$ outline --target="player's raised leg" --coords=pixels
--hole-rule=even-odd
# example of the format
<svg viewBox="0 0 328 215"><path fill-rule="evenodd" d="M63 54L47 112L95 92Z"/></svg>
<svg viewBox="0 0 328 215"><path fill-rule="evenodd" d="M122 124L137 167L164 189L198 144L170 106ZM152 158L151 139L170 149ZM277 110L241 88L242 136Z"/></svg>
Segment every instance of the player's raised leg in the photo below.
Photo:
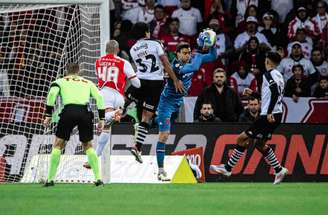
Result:
<svg viewBox="0 0 328 215"><path fill-rule="evenodd" d="M244 153L245 150L249 144L250 140L250 139L245 132L243 132L238 136L237 141L237 143L232 154L229 158L227 162L225 164L215 165L211 165L209 169L219 174L221 174L227 176L231 176L231 172L233 168L237 163Z"/></svg>
<svg viewBox="0 0 328 215"><path fill-rule="evenodd" d="M149 131L150 125L150 123L154 115L154 113L150 111L144 110L143 111L142 116L142 120L135 128L135 146L131 148L131 152L135 157L136 161L137 161L140 163L144 162L143 161L141 155L141 150L146 138Z"/></svg>

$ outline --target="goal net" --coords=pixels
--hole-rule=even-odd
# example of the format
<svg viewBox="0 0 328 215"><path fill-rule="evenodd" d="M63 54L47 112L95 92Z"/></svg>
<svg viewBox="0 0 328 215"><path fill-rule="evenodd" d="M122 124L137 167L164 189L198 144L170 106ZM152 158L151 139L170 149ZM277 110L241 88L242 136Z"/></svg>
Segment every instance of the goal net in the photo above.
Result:
<svg viewBox="0 0 328 215"><path fill-rule="evenodd" d="M20 182L24 174L29 173L28 179L41 177L39 170L46 171L48 163L48 158L54 138L54 124L46 131L42 125L44 116L45 100L51 82L64 75L67 63L79 63L83 76L95 81L96 80L94 64L96 59L103 53L103 45L109 36L108 30L109 26L108 9L106 12L106 0L84 1L77 1L71 0L71 3L58 0L56 4L48 0L46 4L27 1L22 1L18 4L0 3L0 63L0 176L0 182ZM64 150L64 155L83 155L84 153L77 136L73 135ZM83 160L85 156L76 156L76 161L69 161L74 168L59 168L58 174L73 174L72 171L82 171L78 174L87 174L77 167ZM56 121L56 115L52 118ZM85 182L82 176L81 182ZM34 156L39 154L43 156Z"/></svg>

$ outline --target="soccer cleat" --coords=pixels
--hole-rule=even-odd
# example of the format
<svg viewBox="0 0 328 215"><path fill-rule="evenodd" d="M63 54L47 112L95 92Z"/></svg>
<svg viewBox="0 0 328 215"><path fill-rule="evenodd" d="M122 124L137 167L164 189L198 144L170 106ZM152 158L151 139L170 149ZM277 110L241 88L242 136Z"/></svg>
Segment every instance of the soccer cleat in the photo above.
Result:
<svg viewBox="0 0 328 215"><path fill-rule="evenodd" d="M285 177L288 173L288 169L284 167L282 167L281 171L277 173L275 173L275 179L273 184L276 185L274 184L278 184L282 182Z"/></svg>
<svg viewBox="0 0 328 215"><path fill-rule="evenodd" d="M143 163L143 161L141 155L141 151L139 151L135 146L133 147L132 147L130 151L132 155L134 155L135 158L137 162L142 163Z"/></svg>
<svg viewBox="0 0 328 215"><path fill-rule="evenodd" d="M219 174L221 174L228 177L231 176L231 172L230 172L227 170L226 169L224 164L219 164L221 165L210 165L210 170Z"/></svg>
<svg viewBox="0 0 328 215"><path fill-rule="evenodd" d="M83 167L87 169L91 169L91 167L89 163L87 162L86 161L83 165Z"/></svg>
<svg viewBox="0 0 328 215"><path fill-rule="evenodd" d="M48 182L47 180L43 186L44 187L49 187L54 186L54 181L50 181Z"/></svg>
<svg viewBox="0 0 328 215"><path fill-rule="evenodd" d="M167 176L167 173L163 170L161 171L159 171L157 176L159 181L164 181L162 182L171 181Z"/></svg>
<svg viewBox="0 0 328 215"><path fill-rule="evenodd" d="M95 186L98 186L96 187L100 186L104 186L104 184L102 180L96 180L98 181L94 182Z"/></svg>

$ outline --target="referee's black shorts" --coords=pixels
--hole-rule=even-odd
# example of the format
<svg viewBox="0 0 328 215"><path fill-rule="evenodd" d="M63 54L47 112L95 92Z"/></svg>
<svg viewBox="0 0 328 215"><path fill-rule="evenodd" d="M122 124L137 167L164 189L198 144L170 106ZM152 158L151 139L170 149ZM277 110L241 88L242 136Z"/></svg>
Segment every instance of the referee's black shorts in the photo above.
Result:
<svg viewBox="0 0 328 215"><path fill-rule="evenodd" d="M145 110L155 113L159 102L160 96L164 86L164 81L162 80L148 80L140 79L141 83L141 87L140 88L136 88L132 85L127 89L126 94L127 98L134 101Z"/></svg>
<svg viewBox="0 0 328 215"><path fill-rule="evenodd" d="M249 138L257 139L270 140L275 129L280 125L282 117L282 113L276 113L278 114L273 114L275 121L274 123L269 123L269 122L266 115L261 116L252 124L250 126L245 132Z"/></svg>
<svg viewBox="0 0 328 215"><path fill-rule="evenodd" d="M59 120L56 132L56 136L67 141L69 140L72 131L75 126L79 127L78 128L80 141L84 143L92 140L93 138L93 115L92 111L89 111L86 105L65 105L65 106L60 115L60 120Z"/></svg>

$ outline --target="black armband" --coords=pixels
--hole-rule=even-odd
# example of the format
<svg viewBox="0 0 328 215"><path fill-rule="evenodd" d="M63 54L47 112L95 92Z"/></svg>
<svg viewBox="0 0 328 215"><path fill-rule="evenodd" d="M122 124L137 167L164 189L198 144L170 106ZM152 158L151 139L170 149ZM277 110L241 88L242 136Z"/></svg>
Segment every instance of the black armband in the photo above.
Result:
<svg viewBox="0 0 328 215"><path fill-rule="evenodd" d="M52 106L46 105L46 112L45 113L46 117L51 117L54 107L55 106Z"/></svg>
<svg viewBox="0 0 328 215"><path fill-rule="evenodd" d="M105 110L103 109L98 109L98 113L99 117L100 120L104 120L105 118Z"/></svg>

